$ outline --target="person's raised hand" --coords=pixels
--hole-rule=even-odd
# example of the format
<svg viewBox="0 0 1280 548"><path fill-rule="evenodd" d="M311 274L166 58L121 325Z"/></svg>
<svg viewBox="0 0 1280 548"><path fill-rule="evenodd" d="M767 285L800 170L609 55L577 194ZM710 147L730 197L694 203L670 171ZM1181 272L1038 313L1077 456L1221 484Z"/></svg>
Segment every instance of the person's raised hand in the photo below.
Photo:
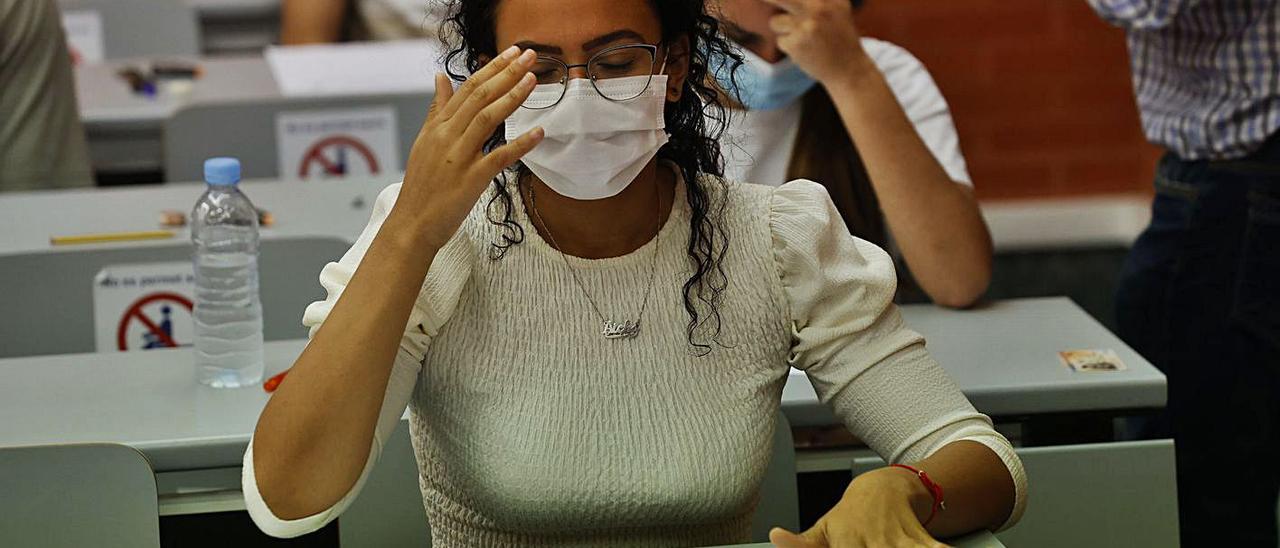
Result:
<svg viewBox="0 0 1280 548"><path fill-rule="evenodd" d="M922 499L919 493L918 482L914 476L886 468L858 476L850 485L841 500L810 529L798 534L779 528L770 531L770 542L779 548L946 548L945 544L935 541L921 524L913 503L914 497L920 505L932 504L926 493Z"/></svg>
<svg viewBox="0 0 1280 548"><path fill-rule="evenodd" d="M786 11L770 19L770 28L777 34L778 46L785 53L804 71L815 79L827 86L840 85L847 79L858 77L865 68L874 67L861 45L861 34L856 23L851 2L847 0L763 0Z"/></svg>
<svg viewBox="0 0 1280 548"><path fill-rule="evenodd" d="M485 143L498 127L525 101L536 85L536 79L529 71L537 57L533 50L522 51L513 46L486 64L455 92L448 77L439 73L435 80L436 92L426 120L413 145L406 168L405 179L392 213L408 221L427 244L440 248L452 237L492 179L533 149L544 137L543 128L536 128L487 153L483 149Z"/></svg>

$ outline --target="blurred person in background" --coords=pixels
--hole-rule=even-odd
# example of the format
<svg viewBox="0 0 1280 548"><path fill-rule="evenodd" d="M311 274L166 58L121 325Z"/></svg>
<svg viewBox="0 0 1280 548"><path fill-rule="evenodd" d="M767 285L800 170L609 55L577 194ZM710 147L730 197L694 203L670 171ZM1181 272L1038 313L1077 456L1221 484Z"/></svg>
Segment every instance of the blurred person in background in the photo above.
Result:
<svg viewBox="0 0 1280 548"><path fill-rule="evenodd" d="M720 70L721 85L743 103L722 141L728 179L775 186L801 177L824 184L853 234L890 250L898 260L904 298L913 301L912 280L937 304L954 307L970 306L985 292L991 277L993 245L980 212L946 101L923 64L904 49L888 42L862 37L853 15L862 0L720 0L720 15L727 36L742 47L746 61L732 81Z"/></svg>
<svg viewBox="0 0 1280 548"><path fill-rule="evenodd" d="M391 40L422 38L437 39L437 31L448 10L442 0L283 0L281 42L288 45L337 42L346 39Z"/></svg>
<svg viewBox="0 0 1280 548"><path fill-rule="evenodd" d="M59 12L54 0L0 0L0 191L30 190L68 187L91 186L93 182L84 132L78 113L70 55L60 21Z"/></svg>
<svg viewBox="0 0 1280 548"><path fill-rule="evenodd" d="M1280 493L1280 321L1280 0L1089 0L1090 5L1106 20L1127 30L1137 102L1148 139L1166 150L1156 172L1153 219L1128 256L1117 297L1120 335L1167 374L1169 385L1167 415L1146 425L1145 437L1173 437L1176 443L1181 530L1183 546L1277 546L1276 496Z"/></svg>

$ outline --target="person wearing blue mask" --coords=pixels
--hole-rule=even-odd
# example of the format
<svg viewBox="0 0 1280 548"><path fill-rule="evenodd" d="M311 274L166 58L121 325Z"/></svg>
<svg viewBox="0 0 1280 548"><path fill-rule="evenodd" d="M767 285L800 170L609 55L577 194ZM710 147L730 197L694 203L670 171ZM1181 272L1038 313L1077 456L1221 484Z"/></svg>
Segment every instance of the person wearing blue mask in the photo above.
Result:
<svg viewBox="0 0 1280 548"><path fill-rule="evenodd" d="M716 73L722 87L746 109L735 117L721 142L728 179L776 186L794 179L812 179L826 187L853 234L893 251L898 257L903 299L913 300L913 284L939 306L966 307L981 297L990 282L993 250L990 235L978 207L947 105L925 67L903 48L881 41L862 37L853 15L861 0L720 0L720 15L726 35L741 47L745 62L730 78L724 67Z"/></svg>

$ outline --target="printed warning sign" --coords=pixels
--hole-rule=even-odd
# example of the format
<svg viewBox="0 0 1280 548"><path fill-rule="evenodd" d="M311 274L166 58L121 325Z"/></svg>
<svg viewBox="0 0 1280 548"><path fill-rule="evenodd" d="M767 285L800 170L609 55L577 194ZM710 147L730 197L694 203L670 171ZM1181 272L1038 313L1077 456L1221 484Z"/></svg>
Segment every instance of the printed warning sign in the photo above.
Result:
<svg viewBox="0 0 1280 548"><path fill-rule="evenodd" d="M194 331L193 318L194 275L192 263L187 262L111 266L103 269L95 278L93 291L95 323L96 347L99 352L142 350L187 346L192 344Z"/></svg>
<svg viewBox="0 0 1280 548"><path fill-rule="evenodd" d="M75 65L92 64L102 63L105 59L105 44L102 15L98 11L88 10L64 11L62 15L62 21L69 49Z"/></svg>
<svg viewBox="0 0 1280 548"><path fill-rule="evenodd" d="M330 178L385 176L395 180L402 169L399 151L399 142L394 109L389 107L280 113L276 120L279 172L282 178L296 180L312 180Z"/></svg>

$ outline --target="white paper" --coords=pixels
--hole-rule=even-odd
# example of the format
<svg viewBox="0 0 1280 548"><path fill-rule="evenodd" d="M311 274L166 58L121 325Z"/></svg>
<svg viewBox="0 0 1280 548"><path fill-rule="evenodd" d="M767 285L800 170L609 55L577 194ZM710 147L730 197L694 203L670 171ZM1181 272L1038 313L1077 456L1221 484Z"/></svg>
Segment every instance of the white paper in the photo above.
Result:
<svg viewBox="0 0 1280 548"><path fill-rule="evenodd" d="M63 11L62 21L71 54L76 65L102 63L105 59L105 42L102 16L98 11L88 10Z"/></svg>
<svg viewBox="0 0 1280 548"><path fill-rule="evenodd" d="M401 41L269 47L265 55L283 96L338 96L426 92L434 92L434 75L441 70L439 44L430 40L406 40Z"/></svg>
<svg viewBox="0 0 1280 548"><path fill-rule="evenodd" d="M355 177L388 177L387 183L395 182L402 169L395 110L389 106L370 108L282 112L277 116L276 125L279 175L285 180L307 180Z"/></svg>
<svg viewBox="0 0 1280 548"><path fill-rule="evenodd" d="M128 351L191 345L193 341L194 329L192 315L194 292L194 273L192 262L174 262L108 266L95 275L93 290L94 316L96 347L99 352Z"/></svg>

